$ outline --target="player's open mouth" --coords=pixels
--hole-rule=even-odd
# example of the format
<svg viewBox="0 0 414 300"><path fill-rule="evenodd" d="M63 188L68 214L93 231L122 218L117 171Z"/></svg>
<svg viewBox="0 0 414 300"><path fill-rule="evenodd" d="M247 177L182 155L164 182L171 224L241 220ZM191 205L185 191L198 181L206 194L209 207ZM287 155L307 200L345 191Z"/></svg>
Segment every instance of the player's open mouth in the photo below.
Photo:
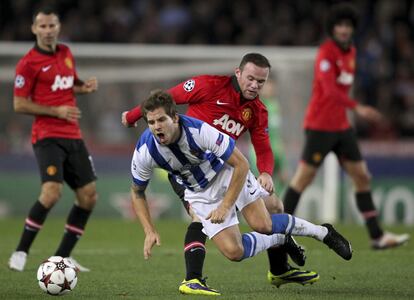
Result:
<svg viewBox="0 0 414 300"><path fill-rule="evenodd" d="M163 133L158 133L156 134L157 136L159 141L162 142L165 140L165 134Z"/></svg>

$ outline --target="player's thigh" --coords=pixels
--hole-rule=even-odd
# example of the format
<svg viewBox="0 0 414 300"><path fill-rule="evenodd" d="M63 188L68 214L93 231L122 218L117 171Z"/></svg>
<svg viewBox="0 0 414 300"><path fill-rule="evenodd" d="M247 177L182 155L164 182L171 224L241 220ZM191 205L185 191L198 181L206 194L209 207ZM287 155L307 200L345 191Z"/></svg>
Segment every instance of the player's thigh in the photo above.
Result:
<svg viewBox="0 0 414 300"><path fill-rule="evenodd" d="M283 203L278 196L274 193L272 195L266 196L263 197L264 202L267 210L270 214L281 213L285 210L284 209Z"/></svg>
<svg viewBox="0 0 414 300"><path fill-rule="evenodd" d="M255 231L266 234L271 233L272 227L272 222L268 211L267 210L263 199L260 198L255 201L243 207L241 211L246 221L251 228Z"/></svg>
<svg viewBox="0 0 414 300"><path fill-rule="evenodd" d="M222 230L212 237L212 240L215 244L221 253L229 259L232 260L237 261L241 259L243 255L244 251L242 243L241 234L238 225L233 225Z"/></svg>
<svg viewBox="0 0 414 300"><path fill-rule="evenodd" d="M87 149L83 141L79 139L66 139L62 143L64 145L67 152L67 158L64 163L64 179L71 188L75 190L95 181L97 179L94 167L92 158Z"/></svg>
<svg viewBox="0 0 414 300"><path fill-rule="evenodd" d="M42 183L49 182L53 182L62 183L64 176L64 167L63 167L66 156L65 151L60 147L57 139L50 138L46 138L39 141L33 145L33 148L39 169Z"/></svg>
<svg viewBox="0 0 414 300"><path fill-rule="evenodd" d="M318 169L319 168L315 166L308 163L304 161L300 162L290 183L290 186L294 188L296 191L301 192L311 183L316 175Z"/></svg>

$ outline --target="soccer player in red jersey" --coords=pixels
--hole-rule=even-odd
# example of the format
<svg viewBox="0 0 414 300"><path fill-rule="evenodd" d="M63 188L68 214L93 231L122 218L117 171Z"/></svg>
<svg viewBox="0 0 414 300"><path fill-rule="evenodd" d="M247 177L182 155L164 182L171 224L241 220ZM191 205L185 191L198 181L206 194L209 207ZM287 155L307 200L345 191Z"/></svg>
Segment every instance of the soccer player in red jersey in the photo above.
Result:
<svg viewBox="0 0 414 300"><path fill-rule="evenodd" d="M258 182L269 192L273 192L273 185L272 176L274 165L274 159L268 133L268 116L266 108L258 96L269 75L270 65L266 57L257 53L250 53L244 56L234 76L203 75L194 77L167 90L177 104L188 104L188 110L186 114L206 122L237 140L242 134L248 130L257 156L257 166L259 171ZM192 218L192 222L189 226L185 238L185 244L184 248L187 272L186 277L179 289L181 293L192 294L201 294L206 288L202 276L202 271L205 255L205 243L206 237L202 230L202 225L197 217L188 209L188 205L184 199L184 187L180 186L170 177L170 181L175 191L183 202ZM297 264L302 266L305 262L302 249L296 245L268 249L270 267L268 278L271 283L278 286L282 284L293 282L303 284L313 283L319 279L319 274L309 271L302 271L292 267L288 263L287 252ZM137 106L133 109L122 114L122 123L126 126L133 126L142 116L141 106ZM283 211L283 204L274 194L265 200L267 208L270 213L279 213Z"/></svg>
<svg viewBox="0 0 414 300"><path fill-rule="evenodd" d="M17 63L14 90L14 110L18 113L29 114L35 117L32 127L32 143L40 171L42 184L40 195L30 210L25 222L25 226L16 250L9 259L9 266L12 270L23 271L31 245L42 226L50 210L61 196L64 180L76 194L76 201L68 216L63 237L55 255L69 257L72 250L84 231L86 224L97 199L96 184L96 177L91 157L88 152L82 139L78 121L81 116L81 112L76 104L75 93L83 94L95 92L99 86L96 78L91 78L84 82L78 78L75 66L75 62L70 50L66 45L56 43L60 30L60 22L57 14L52 8L45 8L36 12L33 17L32 31L36 38L36 45ZM76 266L82 271L89 271L74 260Z"/></svg>
<svg viewBox="0 0 414 300"><path fill-rule="evenodd" d="M349 122L346 114L347 110L352 110L360 116L370 121L377 122L381 120L381 115L376 109L359 103L354 99L350 98L348 94L354 79L356 56L356 50L352 42L353 34L358 21L355 9L348 4L338 4L332 8L328 16L327 27L330 36L320 47L315 61L313 86L311 99L306 112L304 123L306 138L301 161L291 181L288 189L284 197L285 212L293 214L303 191L311 183L326 155L332 150L337 156L342 167L351 178L355 189L356 204L365 221L373 248L378 249L384 249L401 245L409 239L409 235L405 234L399 235L383 231L377 218L378 214L373 202L370 184L371 177L358 147L356 135Z"/></svg>

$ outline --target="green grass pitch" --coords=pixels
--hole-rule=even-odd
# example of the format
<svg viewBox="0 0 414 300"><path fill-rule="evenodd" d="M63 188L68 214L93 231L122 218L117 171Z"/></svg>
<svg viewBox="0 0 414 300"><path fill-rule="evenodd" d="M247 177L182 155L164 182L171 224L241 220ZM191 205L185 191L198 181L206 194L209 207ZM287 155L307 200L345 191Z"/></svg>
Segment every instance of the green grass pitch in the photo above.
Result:
<svg viewBox="0 0 414 300"><path fill-rule="evenodd" d="M337 225L338 230L350 239L355 253L351 261L344 261L324 245L310 238L298 238L299 242L306 247L307 259L306 268L318 271L321 277L319 282L309 286L285 285L278 289L270 285L266 280L267 266L267 257L265 253L240 263L230 262L222 256L211 242L208 243L204 275L209 277L208 281L209 285L221 291L223 299L356 299L414 299L414 240L401 248L384 251L374 251L370 249L366 233L364 227L353 225ZM162 246L154 249L152 259L145 261L142 254L143 235L140 225L136 222L111 219L96 219L92 218L84 235L73 254L84 265L92 269L90 273L79 273L78 284L74 291L61 297L65 299L194 299L206 298L205 296L191 297L178 294L178 285L184 277L183 240L186 224L180 221L158 221L157 227L161 235ZM65 220L49 218L33 245L25 272L12 272L7 269L7 261L16 244L23 225L23 219L0 219L0 294L2 299L47 299L51 297L43 293L38 286L36 279L37 268L42 260L53 254L60 240ZM398 226L387 228L396 232L408 232L413 236L414 228ZM247 231L247 227L243 227L243 231Z"/></svg>

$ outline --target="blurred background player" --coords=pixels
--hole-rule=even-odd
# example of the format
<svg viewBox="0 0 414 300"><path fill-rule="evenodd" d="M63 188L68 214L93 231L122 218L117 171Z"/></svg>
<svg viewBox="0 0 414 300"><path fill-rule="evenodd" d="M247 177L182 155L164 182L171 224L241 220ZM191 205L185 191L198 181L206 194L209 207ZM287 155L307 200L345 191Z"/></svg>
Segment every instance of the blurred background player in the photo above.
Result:
<svg viewBox="0 0 414 300"><path fill-rule="evenodd" d="M350 243L329 224L316 225L302 219L286 214L269 214L262 197L269 194L260 184L250 171L247 160L235 145L235 140L203 121L177 113L175 104L170 94L161 90L157 90L152 92L142 105L143 116L149 128L142 133L136 145L131 163L131 173L133 181L131 189L132 202L145 234L143 250L144 258L149 259L154 245L161 245L161 239L152 219L146 198L145 191L155 168L165 169L185 190L184 200L189 203L193 212L203 224L203 232L212 240L223 255L232 261L239 262L275 245L283 245L293 235L312 237L324 243L345 260L352 259L352 251ZM236 209L240 211L254 232L241 234ZM211 294L216 291L204 286Z"/></svg>
<svg viewBox="0 0 414 300"><path fill-rule="evenodd" d="M355 9L349 4L342 3L332 7L327 19L327 30L330 37L321 45L317 54L314 70L314 79L311 99L306 112L304 123L306 138L301 161L290 183L284 198L285 212L292 214L294 213L301 195L305 189L313 180L319 167L328 153L332 151L336 154L342 167L351 178L355 189L356 204L364 219L374 249L384 249L401 245L408 241L410 235L406 234L399 235L383 231L378 220L378 213L373 202L370 183L371 179L367 166L361 155L355 133L351 126L346 114L348 110L352 110L361 117L373 122L382 122L382 117L376 109L359 103L348 95L354 79L356 58L356 51L352 41L353 35L357 25L358 18Z"/></svg>
<svg viewBox="0 0 414 300"><path fill-rule="evenodd" d="M98 87L97 78L91 78L85 82L81 81L77 75L74 59L69 48L57 42L61 27L58 15L52 8L45 8L37 11L33 17L32 31L36 38L36 45L17 63L14 91L14 110L18 113L33 115L35 119L32 128L32 142L34 151L40 171L42 182L40 196L30 210L25 222L25 226L16 250L9 259L9 269L23 272L31 245L42 226L50 210L61 196L64 180L75 193L76 199L67 219L64 236L55 254L64 257L69 257L73 248L84 231L86 224L97 199L97 195L95 181L96 177L91 158L82 139L78 121L81 116L81 112L77 106L74 94L78 93L82 94L96 91ZM72 259L81 272L89 270Z"/></svg>
<svg viewBox="0 0 414 300"><path fill-rule="evenodd" d="M273 193L273 183L272 179L274 160L268 133L268 116L266 108L260 100L259 95L268 77L270 70L270 64L266 57L257 53L249 53L243 57L233 76L226 76L204 75L194 77L168 90L176 104L188 104L188 115L204 121L237 140L244 132L249 131L251 140L257 156L258 181L268 192ZM181 292L190 294L203 292L202 272L205 256L205 243L206 237L202 230L202 225L197 217L188 210L188 204L184 199L184 188L169 177L171 184L192 218L192 222L187 229L184 248L186 265L186 277L179 288ZM305 257L297 253L297 248L288 249L284 246L268 249L270 268L268 275L269 282L278 286L287 283L295 283L306 284L315 282L319 279L319 275L312 271L304 271L291 267L288 263L287 251L298 265L303 266L305 262ZM133 126L142 116L141 107L138 106L130 111L122 113L122 123L126 126ZM273 195L265 198L266 207L270 213L283 213L283 205L274 193Z"/></svg>

